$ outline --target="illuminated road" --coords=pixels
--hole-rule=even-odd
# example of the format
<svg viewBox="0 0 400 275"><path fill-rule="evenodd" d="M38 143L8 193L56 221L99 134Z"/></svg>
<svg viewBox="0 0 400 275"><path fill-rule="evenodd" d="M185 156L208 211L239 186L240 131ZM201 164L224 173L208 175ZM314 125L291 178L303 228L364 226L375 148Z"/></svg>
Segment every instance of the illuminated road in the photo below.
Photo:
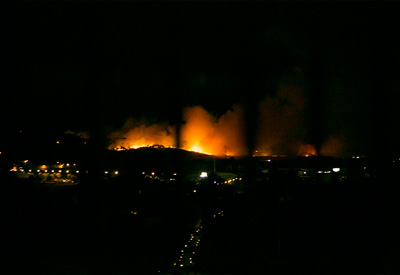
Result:
<svg viewBox="0 0 400 275"><path fill-rule="evenodd" d="M173 267L184 268L186 269L192 267L195 263L195 259L197 251L198 246L199 246L202 234L202 230L203 226L199 225L196 229L190 236L189 240L187 242L184 246L180 251L179 257L177 261L173 263Z"/></svg>

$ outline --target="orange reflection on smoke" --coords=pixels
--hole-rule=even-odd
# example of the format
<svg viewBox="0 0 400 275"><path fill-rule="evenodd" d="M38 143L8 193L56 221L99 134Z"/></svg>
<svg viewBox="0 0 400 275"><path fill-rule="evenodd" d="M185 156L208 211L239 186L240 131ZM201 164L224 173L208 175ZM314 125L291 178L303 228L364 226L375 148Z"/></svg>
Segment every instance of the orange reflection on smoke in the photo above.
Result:
<svg viewBox="0 0 400 275"><path fill-rule="evenodd" d="M141 147L145 147L158 145L162 145L165 147L171 147L175 145L176 135L175 131L175 127L165 124L156 124L148 125L145 123L141 123L130 118L125 124L121 130L112 133L108 136L112 141L109 147L109 149L119 150L124 149L136 149Z"/></svg>
<svg viewBox="0 0 400 275"><path fill-rule="evenodd" d="M216 155L239 156L246 155L247 149L245 139L245 133L243 109L239 106L235 106L220 117L212 115L203 108L199 106L185 108L183 112L183 119L184 123L181 127L181 138L180 143L182 149L212 155ZM109 149L119 150L130 149L136 149L142 147L155 147L159 145L166 147L173 147L176 142L176 127L164 124L159 124L147 125L131 119L127 121L122 129L111 134L109 137L112 141Z"/></svg>
<svg viewBox="0 0 400 275"><path fill-rule="evenodd" d="M199 106L185 108L183 112L183 119L185 123L181 128L181 143L183 149L214 155L226 155L239 156L246 155L247 151L245 140L245 133L243 109L239 106L234 106L232 110L227 111L226 113L219 117L212 115L203 108Z"/></svg>
<svg viewBox="0 0 400 275"><path fill-rule="evenodd" d="M317 152L315 146L310 144L302 144L304 145L300 145L299 150L299 155L302 156L308 157L311 156L316 156L317 154Z"/></svg>

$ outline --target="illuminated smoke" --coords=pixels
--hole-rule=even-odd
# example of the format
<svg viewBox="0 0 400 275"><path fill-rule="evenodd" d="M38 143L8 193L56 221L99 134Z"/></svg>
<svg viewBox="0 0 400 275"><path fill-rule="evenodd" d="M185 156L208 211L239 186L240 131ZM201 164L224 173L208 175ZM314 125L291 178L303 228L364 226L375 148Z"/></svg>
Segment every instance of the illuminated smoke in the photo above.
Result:
<svg viewBox="0 0 400 275"><path fill-rule="evenodd" d="M313 156L317 155L317 152L315 146L311 144L300 144L299 147L298 152L297 154L301 156Z"/></svg>
<svg viewBox="0 0 400 275"><path fill-rule="evenodd" d="M89 135L87 132L74 132L70 130L66 130L68 131L65 131L65 134L75 135L83 139L89 139L90 136Z"/></svg>
<svg viewBox="0 0 400 275"><path fill-rule="evenodd" d="M111 142L109 149L116 149L123 148L128 149L154 145L162 145L166 147L171 147L175 146L176 140L176 132L175 127L167 124L153 124L149 125L146 123L135 120L131 118L124 125L119 131L114 132L109 135Z"/></svg>
<svg viewBox="0 0 400 275"><path fill-rule="evenodd" d="M214 116L200 106L188 107L184 108L183 113L183 119L185 123L181 128L181 140L182 148L187 150L200 152L215 155L227 155L242 156L247 154L247 149L245 137L245 129L243 108L239 105L235 105L232 110L227 111L225 114L219 117Z"/></svg>
<svg viewBox="0 0 400 275"><path fill-rule="evenodd" d="M331 136L322 144L320 150L320 154L324 156L341 156L344 152L344 145L342 139L336 136Z"/></svg>
<svg viewBox="0 0 400 275"><path fill-rule="evenodd" d="M305 122L305 116L306 100L302 89L293 85L281 85L276 96L267 97L260 103L259 110L259 124L256 139L256 148L258 155L315 155L316 151L314 146L305 143L307 134Z"/></svg>

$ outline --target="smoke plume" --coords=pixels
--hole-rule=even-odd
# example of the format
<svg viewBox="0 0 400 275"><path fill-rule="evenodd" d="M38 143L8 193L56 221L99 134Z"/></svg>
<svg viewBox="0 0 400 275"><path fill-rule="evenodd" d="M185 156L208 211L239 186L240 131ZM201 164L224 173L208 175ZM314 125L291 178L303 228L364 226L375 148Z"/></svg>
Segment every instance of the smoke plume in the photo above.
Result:
<svg viewBox="0 0 400 275"><path fill-rule="evenodd" d="M153 124L149 125L145 122L138 121L130 117L126 122L123 127L119 130L110 134L109 138L111 142L109 149L119 148L123 148L127 149L153 145L162 145L170 147L175 146L176 140L176 131L174 126L169 125L165 123L157 124Z"/></svg>
<svg viewBox="0 0 400 275"><path fill-rule="evenodd" d="M182 149L215 155L223 155L242 156L247 154L247 148L245 138L245 130L243 108L235 104L232 109L228 111L220 117L215 116L208 112L202 106L186 107L183 111L183 119L184 123L180 128L180 142ZM135 120L131 118L124 125L120 130L114 132L109 135L110 143L109 149L126 149L135 148L153 145L162 145L166 147L176 147L176 127L166 123L160 124L149 124L145 122Z"/></svg>
<svg viewBox="0 0 400 275"><path fill-rule="evenodd" d="M227 155L242 156L247 154L247 149L245 137L245 129L243 108L239 105L235 105L232 110L228 110L226 113L219 117L214 116L200 106L190 107L183 108L183 119L185 123L181 128L181 143L183 148L189 150L202 152L215 155Z"/></svg>
<svg viewBox="0 0 400 275"><path fill-rule="evenodd" d="M267 97L260 103L259 110L259 124L256 139L256 149L260 152L266 155L315 155L316 151L314 146L306 143L307 134L305 121L306 99L302 89L293 85L281 85L276 95Z"/></svg>
<svg viewBox="0 0 400 275"><path fill-rule="evenodd" d="M88 133L86 132L74 132L70 130L66 130L68 131L65 131L65 134L75 135L83 139L89 139L90 137Z"/></svg>
<svg viewBox="0 0 400 275"><path fill-rule="evenodd" d="M337 157L343 155L344 151L344 146L343 139L336 136L331 136L322 144L320 150L320 154L324 156L332 156Z"/></svg>

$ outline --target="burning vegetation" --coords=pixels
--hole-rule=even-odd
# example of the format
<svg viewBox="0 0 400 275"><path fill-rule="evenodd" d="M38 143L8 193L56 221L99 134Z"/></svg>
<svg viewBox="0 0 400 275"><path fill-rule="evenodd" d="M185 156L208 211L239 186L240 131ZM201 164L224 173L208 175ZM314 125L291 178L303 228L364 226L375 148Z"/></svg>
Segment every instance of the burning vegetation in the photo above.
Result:
<svg viewBox="0 0 400 275"><path fill-rule="evenodd" d="M121 130L114 132L109 135L110 140L112 141L108 149L124 150L125 149L136 149L142 147L149 147L155 145L161 145L165 147L176 147L176 127L165 124L156 124L148 125L147 123L138 121L133 119L129 119L124 125Z"/></svg>
<svg viewBox="0 0 400 275"><path fill-rule="evenodd" d="M181 133L181 140L182 148L190 151L194 151L214 155L243 156L247 154L247 149L245 137L245 130L243 109L241 106L235 105L232 110L227 111L225 114L219 117L214 116L208 112L203 108L199 106L192 107L188 107L183 110L183 119L186 123L182 126Z"/></svg>
<svg viewBox="0 0 400 275"><path fill-rule="evenodd" d="M180 143L182 149L212 155L222 155L239 156L246 155L247 151L243 115L243 108L239 106L235 106L223 115L219 117L213 115L200 106L186 107L183 111L183 119L184 123L181 127ZM114 132L109 135L111 142L109 149L119 150L134 149L142 147L176 147L177 142L176 127L168 124L149 124L130 119L124 125L121 130Z"/></svg>
<svg viewBox="0 0 400 275"><path fill-rule="evenodd" d="M257 156L291 155L304 156L314 156L318 154L315 146L306 142L307 133L304 116L306 105L305 96L301 88L290 84L281 86L277 95L265 98L259 105L259 115L255 149L252 155ZM181 149L205 154L221 156L248 156L248 150L243 106L235 105L222 116L216 116L199 106L184 107L182 117L183 123L179 129L179 143ZM109 135L110 143L109 149L116 150L126 150L144 147L163 148L176 148L178 143L177 136L177 127L166 123L151 124L145 121L139 121L131 118L127 120L121 129ZM339 147L335 145L322 148L325 154L333 153L325 148Z"/></svg>

